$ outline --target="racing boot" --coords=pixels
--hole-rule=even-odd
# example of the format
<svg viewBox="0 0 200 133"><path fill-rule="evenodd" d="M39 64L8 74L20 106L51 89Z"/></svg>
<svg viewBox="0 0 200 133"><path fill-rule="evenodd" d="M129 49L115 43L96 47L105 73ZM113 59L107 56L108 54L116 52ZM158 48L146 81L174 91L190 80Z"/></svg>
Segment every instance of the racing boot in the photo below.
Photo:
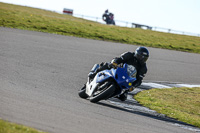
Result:
<svg viewBox="0 0 200 133"><path fill-rule="evenodd" d="M128 91L125 91L125 92L116 98L121 99L119 100L123 101L127 100Z"/></svg>

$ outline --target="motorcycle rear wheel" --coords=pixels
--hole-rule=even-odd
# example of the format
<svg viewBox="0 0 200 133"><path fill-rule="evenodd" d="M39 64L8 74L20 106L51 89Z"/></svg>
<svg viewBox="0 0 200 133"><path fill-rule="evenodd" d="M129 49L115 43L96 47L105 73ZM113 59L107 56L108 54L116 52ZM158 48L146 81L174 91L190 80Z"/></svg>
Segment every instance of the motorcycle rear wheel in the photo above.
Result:
<svg viewBox="0 0 200 133"><path fill-rule="evenodd" d="M101 100L109 98L115 91L115 86L116 85L112 84L111 85L104 89L99 93L96 95L91 96L90 98L90 102L95 103Z"/></svg>

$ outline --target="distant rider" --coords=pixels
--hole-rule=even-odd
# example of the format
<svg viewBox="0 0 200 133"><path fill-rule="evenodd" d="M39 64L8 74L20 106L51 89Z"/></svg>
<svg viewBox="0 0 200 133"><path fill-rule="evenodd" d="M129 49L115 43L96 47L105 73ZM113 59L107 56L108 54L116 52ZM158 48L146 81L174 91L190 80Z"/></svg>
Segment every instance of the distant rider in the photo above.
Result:
<svg viewBox="0 0 200 133"><path fill-rule="evenodd" d="M126 52L124 53L119 57L114 58L111 62L112 63L103 62L101 63L99 68L94 73L90 74L89 75L90 78L94 78L97 73L103 70L108 69L112 69L110 68L115 67L115 68L119 65L117 64L126 63L130 65L133 65L137 70L136 81L132 83L132 87L131 92L133 89L134 88L140 86L144 77L147 72L147 69L146 62L148 59L149 55L149 51L144 47L139 47L134 51L136 52ZM125 92L118 97L121 101L125 101L127 98L127 93L129 92Z"/></svg>
<svg viewBox="0 0 200 133"><path fill-rule="evenodd" d="M114 16L114 14L113 13L109 13L108 10L108 8L102 16L103 21L107 22L105 23L107 24L111 24L115 25Z"/></svg>
<svg viewBox="0 0 200 133"><path fill-rule="evenodd" d="M102 17L103 21L107 22L105 23L108 24L109 16L108 8L103 15Z"/></svg>

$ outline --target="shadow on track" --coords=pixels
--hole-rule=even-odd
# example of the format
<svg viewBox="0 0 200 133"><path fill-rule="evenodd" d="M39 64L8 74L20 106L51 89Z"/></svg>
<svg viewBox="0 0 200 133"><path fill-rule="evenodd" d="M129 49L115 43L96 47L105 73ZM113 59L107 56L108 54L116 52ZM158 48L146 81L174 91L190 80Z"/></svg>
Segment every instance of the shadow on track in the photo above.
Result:
<svg viewBox="0 0 200 133"><path fill-rule="evenodd" d="M107 103L101 102L97 102L99 103L95 103L102 106L104 106L118 110L126 112L135 114L147 117L154 119L163 121L168 122L174 124L179 124L183 126L189 126L191 128L196 128L193 130L197 129L196 130L200 131L200 128L194 126L186 123L184 122L179 121L175 119L165 116L161 114L157 113L159 115L155 115L148 113L137 111L131 110L124 108L113 105Z"/></svg>

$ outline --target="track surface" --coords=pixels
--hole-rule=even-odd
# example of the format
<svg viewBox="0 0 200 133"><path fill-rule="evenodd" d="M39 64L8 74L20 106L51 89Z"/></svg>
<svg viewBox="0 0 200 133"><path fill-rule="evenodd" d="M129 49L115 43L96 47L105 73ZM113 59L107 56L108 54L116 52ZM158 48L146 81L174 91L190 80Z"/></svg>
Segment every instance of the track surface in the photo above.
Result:
<svg viewBox="0 0 200 133"><path fill-rule="evenodd" d="M127 133L135 132L140 133L184 133L193 132L174 125L169 121L156 118L145 114L127 110L113 105L106 101L95 104L91 103L87 100L80 99L77 94L78 89L86 82L87 75L93 64L108 61L126 51L133 51L137 46L115 43L99 41L72 37L29 31L5 28L0 28L0 118L33 127L44 131L58 133L87 133L91 132L100 133L104 132ZM161 81L176 82L194 84L200 84L200 54L195 54L150 48L150 58L148 64L149 71L145 78L145 81Z"/></svg>

